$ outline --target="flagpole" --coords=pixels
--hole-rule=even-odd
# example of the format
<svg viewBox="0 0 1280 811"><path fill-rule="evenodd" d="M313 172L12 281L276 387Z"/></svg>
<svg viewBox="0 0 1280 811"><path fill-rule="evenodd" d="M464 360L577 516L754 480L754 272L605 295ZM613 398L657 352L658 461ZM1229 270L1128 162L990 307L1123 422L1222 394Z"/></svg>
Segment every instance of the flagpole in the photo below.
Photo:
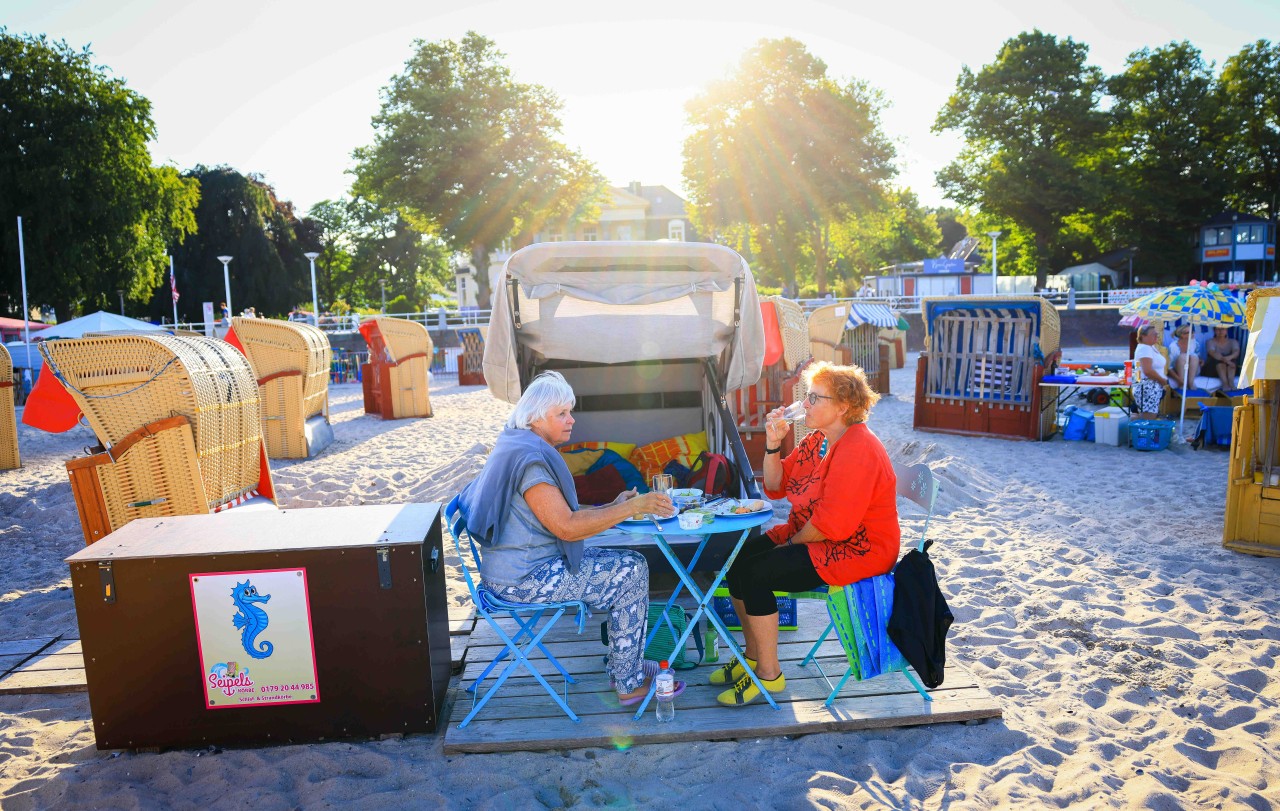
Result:
<svg viewBox="0 0 1280 811"><path fill-rule="evenodd" d="M25 350L27 354L26 363L30 363L29 352L30 339L29 322L30 313L28 303L28 298L25 271L25 258L22 223L22 217L18 215L17 220L20 261L20 268L23 302L24 342L27 346Z"/></svg>
<svg viewBox="0 0 1280 811"><path fill-rule="evenodd" d="M174 328L177 329L178 322L177 299L172 295L176 288L176 278L174 274L174 261L172 255L169 254L171 289L171 297L173 301Z"/></svg>

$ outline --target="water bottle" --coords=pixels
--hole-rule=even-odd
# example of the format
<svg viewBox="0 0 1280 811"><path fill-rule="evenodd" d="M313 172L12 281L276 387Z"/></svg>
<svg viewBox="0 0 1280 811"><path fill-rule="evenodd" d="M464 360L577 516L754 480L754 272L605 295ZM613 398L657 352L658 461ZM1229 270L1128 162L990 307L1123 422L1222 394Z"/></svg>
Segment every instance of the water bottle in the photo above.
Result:
<svg viewBox="0 0 1280 811"><path fill-rule="evenodd" d="M675 715L674 698L674 675L669 667L669 663L665 660L660 662L660 669L656 676L656 714L658 722L669 722L673 720Z"/></svg>

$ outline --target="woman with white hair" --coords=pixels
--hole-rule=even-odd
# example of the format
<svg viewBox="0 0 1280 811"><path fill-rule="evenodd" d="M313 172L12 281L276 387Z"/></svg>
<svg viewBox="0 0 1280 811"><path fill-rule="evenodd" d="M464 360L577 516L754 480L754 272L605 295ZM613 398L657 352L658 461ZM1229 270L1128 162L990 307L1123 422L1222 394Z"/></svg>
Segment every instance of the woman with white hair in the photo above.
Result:
<svg viewBox="0 0 1280 811"><path fill-rule="evenodd" d="M582 600L595 609L609 611L608 630L610 645L607 667L622 706L640 702L649 689L643 662L648 600L648 571L644 557L632 551L598 548L584 549L582 541L640 512L668 518L676 513L670 497L661 493L636 494L634 490L623 492L612 503L598 507L579 506L571 473L555 446L569 441L575 420L571 413L577 397L562 375L548 370L535 378L523 393L479 477L464 488L459 501L469 531L485 549L480 572L485 585L499 597L511 601L535 603Z"/></svg>

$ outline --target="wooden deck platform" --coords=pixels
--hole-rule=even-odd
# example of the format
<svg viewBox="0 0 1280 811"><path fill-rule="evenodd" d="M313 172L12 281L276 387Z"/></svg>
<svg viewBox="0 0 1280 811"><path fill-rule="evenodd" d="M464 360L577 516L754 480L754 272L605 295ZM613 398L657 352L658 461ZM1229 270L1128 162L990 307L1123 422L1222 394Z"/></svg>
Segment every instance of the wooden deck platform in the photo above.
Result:
<svg viewBox="0 0 1280 811"><path fill-rule="evenodd" d="M933 702L924 701L901 674L891 674L864 682L849 682L830 709L822 705L831 690L813 665L802 669L798 665L826 624L825 603L801 600L799 631L780 632L780 648L788 689L776 696L780 709L775 710L762 700L741 709L719 707L714 698L724 687L711 687L706 681L713 665L678 672L676 677L690 683L678 700L675 720L667 725L656 723L652 701L643 720L633 721L635 708L621 709L603 671L604 648L599 639L600 612L593 615L581 637L572 622L565 619L548 635L547 646L579 682L569 686L568 703L581 718L574 724L527 673L510 679L465 730L457 724L469 712L472 697L464 690L502 647L495 633L482 621L477 623L466 651L462 677L453 679L447 703L444 752L453 753L627 746L671 741L720 740L977 720L1001 716L1000 705L953 656L948 663L946 684L930 692ZM844 672L845 660L833 633L820 650L819 662L833 682ZM564 684L543 657L533 659L554 687Z"/></svg>

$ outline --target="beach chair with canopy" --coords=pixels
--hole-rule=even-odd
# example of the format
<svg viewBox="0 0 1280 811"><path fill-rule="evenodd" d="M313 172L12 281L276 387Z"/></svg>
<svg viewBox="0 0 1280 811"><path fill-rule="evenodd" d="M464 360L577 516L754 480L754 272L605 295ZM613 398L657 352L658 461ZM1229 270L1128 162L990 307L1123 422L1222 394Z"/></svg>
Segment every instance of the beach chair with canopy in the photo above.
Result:
<svg viewBox="0 0 1280 811"><path fill-rule="evenodd" d="M40 346L46 366L30 399L23 420L46 430L68 430L82 413L103 450L66 463L87 544L95 542L133 519L209 513L252 505L274 508L275 500L262 435L257 381L246 358L227 343L217 339L178 337L158 333L47 341Z"/></svg>
<svg viewBox="0 0 1280 811"><path fill-rule="evenodd" d="M21 461L17 439L17 430L13 366L11 357L7 349L0 345L0 470L18 469L21 465Z"/></svg>
<svg viewBox="0 0 1280 811"><path fill-rule="evenodd" d="M764 343L761 309L751 271L744 260L730 248L708 243L662 242L563 242L533 244L509 256L495 287L492 318L485 345L484 375L491 394L504 402L517 403L524 386L545 369L560 371L576 391L574 442L625 443L643 447L688 435L704 435L707 451L725 455L735 470L734 496L759 497L751 464L727 404L727 392L755 385L762 371ZM697 567L719 567L737 534L713 538ZM634 535L623 541L645 555L652 567L669 567L648 536Z"/></svg>
<svg viewBox="0 0 1280 811"><path fill-rule="evenodd" d="M1031 439L1051 435L1055 416L1052 409L1042 410L1041 378L1059 350L1060 320L1056 310L1048 300L1030 297L959 297L925 298L921 302L925 333L925 348L920 355L917 368L914 428L925 431Z"/></svg>
<svg viewBox="0 0 1280 811"><path fill-rule="evenodd" d="M459 724L458 729L465 728L513 675L523 667L549 695L574 723L581 721L568 704L568 685L577 681L541 641L568 611L576 612L577 631L580 635L591 612L584 602L521 603L504 600L498 597L477 577L482 557L478 545L468 530L459 506L461 497L455 496L446 507L445 514L455 546L464 580L477 612L502 642L503 648L465 690L472 694L472 707ZM530 662L529 656L540 652L563 679L563 696L553 688L535 665ZM491 685L481 695L480 688L495 668L505 661L510 659ZM463 551L463 538L478 570L474 576ZM512 633L500 619L509 618L519 628Z"/></svg>
<svg viewBox="0 0 1280 811"><path fill-rule="evenodd" d="M484 336L482 330L478 327L459 329L457 334L462 347L458 357L458 385L485 385L483 365L484 345Z"/></svg>
<svg viewBox="0 0 1280 811"><path fill-rule="evenodd" d="M1232 414L1230 458L1227 476L1227 493L1223 540L1225 548L1254 555L1280 556L1280 288L1256 289L1249 294L1245 308L1249 334L1240 374L1241 382L1252 385L1253 393L1244 404L1235 407Z"/></svg>
<svg viewBox="0 0 1280 811"><path fill-rule="evenodd" d="M764 366L760 378L754 385L731 392L731 407L737 421L737 428L750 460L762 459L765 445L765 416L773 409L785 406L801 398L803 385L799 378L800 369L810 360L810 349L804 312L797 302L778 296L770 296L760 300L765 336ZM796 436L792 431L782 442L784 457L794 446Z"/></svg>
<svg viewBox="0 0 1280 811"><path fill-rule="evenodd" d="M890 348L879 340L880 329L897 328L898 318L886 305L874 303L841 302L822 306L810 313L808 320L808 330L812 353L815 360L824 360L843 365L856 365L862 368L872 389L881 394L889 394Z"/></svg>
<svg viewBox="0 0 1280 811"><path fill-rule="evenodd" d="M270 458L306 458L316 455L333 441L333 432L328 420L328 387L331 369L332 351L328 338L322 331L309 325L271 319L235 317L226 340L242 350L250 362L258 383L264 438Z"/></svg>
<svg viewBox="0 0 1280 811"><path fill-rule="evenodd" d="M845 587L820 589L809 592L792 593L793 597L805 599L824 599L827 603L830 622L801 662L801 668L813 662L831 691L824 705L831 706L848 680L860 681L890 672L901 671L914 688L928 701L932 700L888 635L887 629L892 609L894 580L891 573L865 579ZM912 501L926 512L916 549L925 550L928 527L936 506L940 483L926 464L907 466L894 462L898 496ZM818 650L833 630L837 632L849 667L837 684L833 684L817 660Z"/></svg>
<svg viewBox="0 0 1280 811"><path fill-rule="evenodd" d="M365 412L389 419L432 416L429 394L429 369L433 356L432 340L425 326L406 319L377 317L362 322L359 328L369 347L369 362L361 367Z"/></svg>

